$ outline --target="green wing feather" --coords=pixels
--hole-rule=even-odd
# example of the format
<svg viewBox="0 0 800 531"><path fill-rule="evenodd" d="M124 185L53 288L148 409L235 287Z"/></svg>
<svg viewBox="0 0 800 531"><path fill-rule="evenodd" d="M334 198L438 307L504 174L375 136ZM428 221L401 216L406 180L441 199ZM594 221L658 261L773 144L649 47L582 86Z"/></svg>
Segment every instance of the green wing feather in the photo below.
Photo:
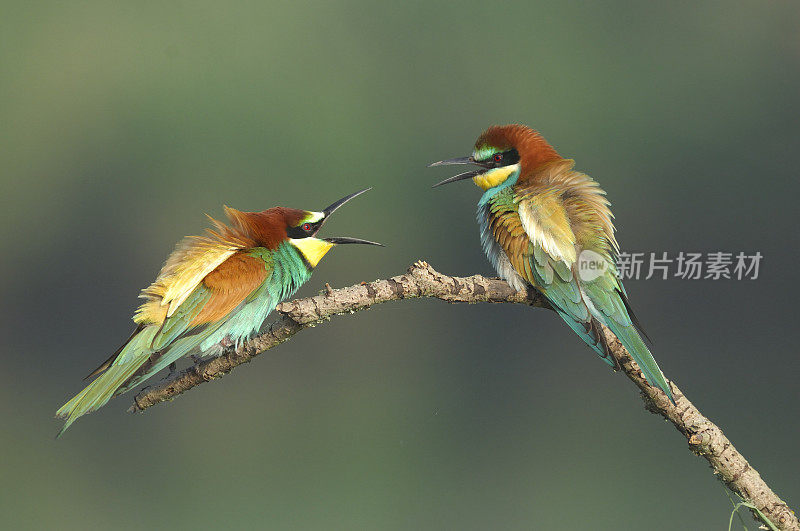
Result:
<svg viewBox="0 0 800 531"><path fill-rule="evenodd" d="M669 386L662 372L647 346L642 339L633 321L623 298L624 292L614 270L610 268L598 278L582 283L584 291L597 311L602 315L597 317L609 328L625 347L639 366L648 382L662 390L674 404L674 399Z"/></svg>
<svg viewBox="0 0 800 531"><path fill-rule="evenodd" d="M545 198L547 214L535 211L543 202L541 197L535 201L528 195L498 194L497 201L490 208L493 214L492 229L496 239L500 242L518 273L542 292L569 327L609 364L616 367L616 361L610 354L600 324L607 326L617 337L638 364L649 383L661 389L674 402L673 396L664 376L636 329L638 322L633 321L625 301L624 289L618 279L613 260L608 260L610 265L602 275L591 280L583 280L578 277L575 263L568 263L566 247L574 244L559 240L558 233L566 231L567 215L559 210L556 197L550 195ZM616 253L613 245L609 248L607 236L602 231L597 240L580 242L584 248L591 248L603 256L610 257ZM525 228L526 246L520 247L513 239L519 225ZM555 231L548 231L548 226L554 227ZM512 211L512 202L517 208Z"/></svg>
<svg viewBox="0 0 800 531"><path fill-rule="evenodd" d="M581 289L572 267L564 257L574 256L574 239L562 206L557 201L556 195L549 193L536 198L529 194L518 195L509 188L496 194L488 206L491 214L487 219L491 233L521 277L541 291L548 299L558 314L583 341L588 345L609 365L616 366L616 361L610 355L601 328L593 317L584 301ZM558 257L554 257L545 247L544 242Z"/></svg>
<svg viewBox="0 0 800 531"><path fill-rule="evenodd" d="M153 327L147 327L136 333L122 349L117 357L106 370L80 392L57 411L56 416L67 420L56 437L60 437L64 432L78 417L96 410L105 404L114 394L116 390L135 374L135 373L148 358L151 351L150 347L157 329Z"/></svg>
<svg viewBox="0 0 800 531"><path fill-rule="evenodd" d="M163 367L189 352L201 342L210 331L204 330L199 334L179 339L180 334L184 333L210 297L209 291L201 283L173 315L166 319L163 326L152 325L144 327L134 335L102 373L79 393L57 411L56 416L67 419L56 437L60 437L73 422L82 415L95 411L104 405L113 397L129 389L156 372L151 369L146 375L139 374L143 366L159 351L166 350L158 361L170 359Z"/></svg>
<svg viewBox="0 0 800 531"><path fill-rule="evenodd" d="M115 390L114 397L124 393L138 385L174 362L187 355L212 333L225 321L221 321L214 326L191 326L192 322L202 310L205 305L213 296L213 292L201 282L172 315L166 319L155 335L146 358L134 375Z"/></svg>
<svg viewBox="0 0 800 531"><path fill-rule="evenodd" d="M531 241L530 246L530 257L527 261L530 265L530 273L535 285L553 305L559 315L582 340L589 346L609 365L616 367L616 362L609 352L601 331L583 298L581 288L572 268L568 267L563 261L555 260L543 250L542 246Z"/></svg>
<svg viewBox="0 0 800 531"><path fill-rule="evenodd" d="M191 325L215 293L201 281L170 317L166 318L160 325L155 323L140 327L114 358L110 358L93 373L100 375L57 411L56 416L67 420L57 436L58 438L78 417L96 410L108 402L111 398L129 390L178 359L187 355L217 332L250 300L250 296L224 318L212 323ZM256 317L246 316L252 320Z"/></svg>
<svg viewBox="0 0 800 531"><path fill-rule="evenodd" d="M153 351L159 351L167 347L180 336L186 332L192 322L202 310L205 305L213 296L213 292L209 289L201 282L171 316L165 319L160 329L154 338L151 347Z"/></svg>

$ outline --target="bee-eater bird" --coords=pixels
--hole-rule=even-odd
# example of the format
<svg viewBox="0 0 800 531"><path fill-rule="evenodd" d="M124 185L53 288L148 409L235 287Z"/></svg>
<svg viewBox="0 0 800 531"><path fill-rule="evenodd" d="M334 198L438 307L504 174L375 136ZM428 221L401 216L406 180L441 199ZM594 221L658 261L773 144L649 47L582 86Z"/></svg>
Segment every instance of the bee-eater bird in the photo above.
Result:
<svg viewBox="0 0 800 531"><path fill-rule="evenodd" d="M491 126L480 135L470 156L440 161L429 166L470 164L479 168L449 178L433 186L469 179L484 191L478 203L477 217L482 245L489 260L502 278L519 291L531 286L541 292L561 318L607 363L618 369L618 362L610 353L601 325L608 327L628 350L650 384L659 388L675 403L665 377L638 332L644 333L630 306L616 266L619 248L614 234L613 217L605 193L591 177L573 170L574 161L563 157L537 132L525 125Z"/></svg>
<svg viewBox="0 0 800 531"><path fill-rule="evenodd" d="M315 238L316 234L332 213L349 200L365 192L370 188L345 196L320 212L278 207L259 212L244 212L225 207L230 226L211 218L214 227L201 237L189 237L182 240L168 258L155 281L140 294L145 301L136 311L133 319L137 326L130 338L110 357L85 378L98 377L56 412L58 417L67 419L58 437L80 416L97 410L112 398L131 389L188 354L219 355L224 347L238 345L256 333L277 304L292 296L310 277L313 269L333 246L339 244L382 244L350 237Z"/></svg>

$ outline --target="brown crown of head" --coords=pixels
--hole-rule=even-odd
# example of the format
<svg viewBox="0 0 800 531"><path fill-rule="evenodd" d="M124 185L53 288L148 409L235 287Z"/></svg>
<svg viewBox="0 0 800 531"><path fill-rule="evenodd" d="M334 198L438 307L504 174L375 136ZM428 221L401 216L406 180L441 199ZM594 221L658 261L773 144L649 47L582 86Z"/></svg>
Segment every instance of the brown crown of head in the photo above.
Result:
<svg viewBox="0 0 800 531"><path fill-rule="evenodd" d="M476 150L486 146L491 146L502 151L516 149L520 157L520 170L522 174L536 169L544 164L562 158L552 146L536 131L527 126L519 124L511 124L507 125L492 125L480 135L475 144Z"/></svg>
<svg viewBox="0 0 800 531"><path fill-rule="evenodd" d="M308 215L308 211L282 207L275 207L259 212L244 212L225 206L225 212L232 226L227 226L214 220L218 233L226 239L241 240L251 246L261 246L276 250L280 243L287 239L287 228L298 226L304 218Z"/></svg>

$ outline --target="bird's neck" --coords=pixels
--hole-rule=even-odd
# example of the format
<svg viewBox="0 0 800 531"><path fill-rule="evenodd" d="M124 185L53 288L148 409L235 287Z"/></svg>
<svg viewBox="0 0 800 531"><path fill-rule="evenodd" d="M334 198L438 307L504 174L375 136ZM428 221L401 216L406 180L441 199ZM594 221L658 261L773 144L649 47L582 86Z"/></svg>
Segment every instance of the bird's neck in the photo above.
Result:
<svg viewBox="0 0 800 531"><path fill-rule="evenodd" d="M292 296L297 289L311 277L312 269L299 250L287 241L283 241L271 254L273 269L272 281L275 288L281 292L275 294L279 300L284 300Z"/></svg>
<svg viewBox="0 0 800 531"><path fill-rule="evenodd" d="M473 177L473 181L477 186L485 191L491 188L497 187L519 172L520 168L520 164L514 164L505 166L494 168Z"/></svg>
<svg viewBox="0 0 800 531"><path fill-rule="evenodd" d="M487 203L499 192L516 184L520 175L519 166L506 178L497 184L492 186L484 187L479 184L484 190L484 193L479 201L479 207L483 206Z"/></svg>

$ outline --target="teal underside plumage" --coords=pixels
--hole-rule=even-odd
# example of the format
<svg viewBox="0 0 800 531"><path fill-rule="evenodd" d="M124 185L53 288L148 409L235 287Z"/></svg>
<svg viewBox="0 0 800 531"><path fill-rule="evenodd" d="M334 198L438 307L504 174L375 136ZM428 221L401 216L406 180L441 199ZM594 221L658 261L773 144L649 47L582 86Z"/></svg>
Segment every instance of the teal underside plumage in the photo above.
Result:
<svg viewBox="0 0 800 531"><path fill-rule="evenodd" d="M263 260L268 270L273 271L262 285L251 293L238 309L234 311L217 331L204 340L200 347L201 351L205 352L211 349L226 337L237 345L251 338L260 328L262 323L278 303L291 297L301 285L309 279L311 274L298 250L289 243L282 243L274 252L264 248L253 249L250 254Z"/></svg>
<svg viewBox="0 0 800 531"><path fill-rule="evenodd" d="M489 260L501 276L517 289L532 285L546 297L558 314L583 341L611 366L617 365L605 348L604 338L598 335L603 333L597 323L607 326L625 347L639 366L649 383L661 389L673 401L672 393L660 369L635 327L623 298L625 294L614 264L614 249L598 249L607 259L609 266L601 276L588 280L580 280L573 269L561 260L555 260L540 246L531 241L528 248L528 258L522 262L524 271L514 269L500 244L496 241L491 224L497 215L518 216L514 221L522 225L518 218L519 198L515 196L514 188L518 175L512 175L502 185L486 190L478 204L478 220L483 247Z"/></svg>
<svg viewBox="0 0 800 531"><path fill-rule="evenodd" d="M160 325L147 325L132 337L109 367L57 412L57 416L67 418L57 438L80 416L98 409L113 397L128 391L184 356L195 353L209 355L222 353L221 341L226 340L237 345L253 336L278 303L291 297L299 287L310 278L311 272L297 249L285 241L277 249L255 248L247 251L250 255L263 260L268 275L262 284L254 290L232 311L223 319L215 323L191 327L191 323L214 294L201 282L175 312Z"/></svg>

